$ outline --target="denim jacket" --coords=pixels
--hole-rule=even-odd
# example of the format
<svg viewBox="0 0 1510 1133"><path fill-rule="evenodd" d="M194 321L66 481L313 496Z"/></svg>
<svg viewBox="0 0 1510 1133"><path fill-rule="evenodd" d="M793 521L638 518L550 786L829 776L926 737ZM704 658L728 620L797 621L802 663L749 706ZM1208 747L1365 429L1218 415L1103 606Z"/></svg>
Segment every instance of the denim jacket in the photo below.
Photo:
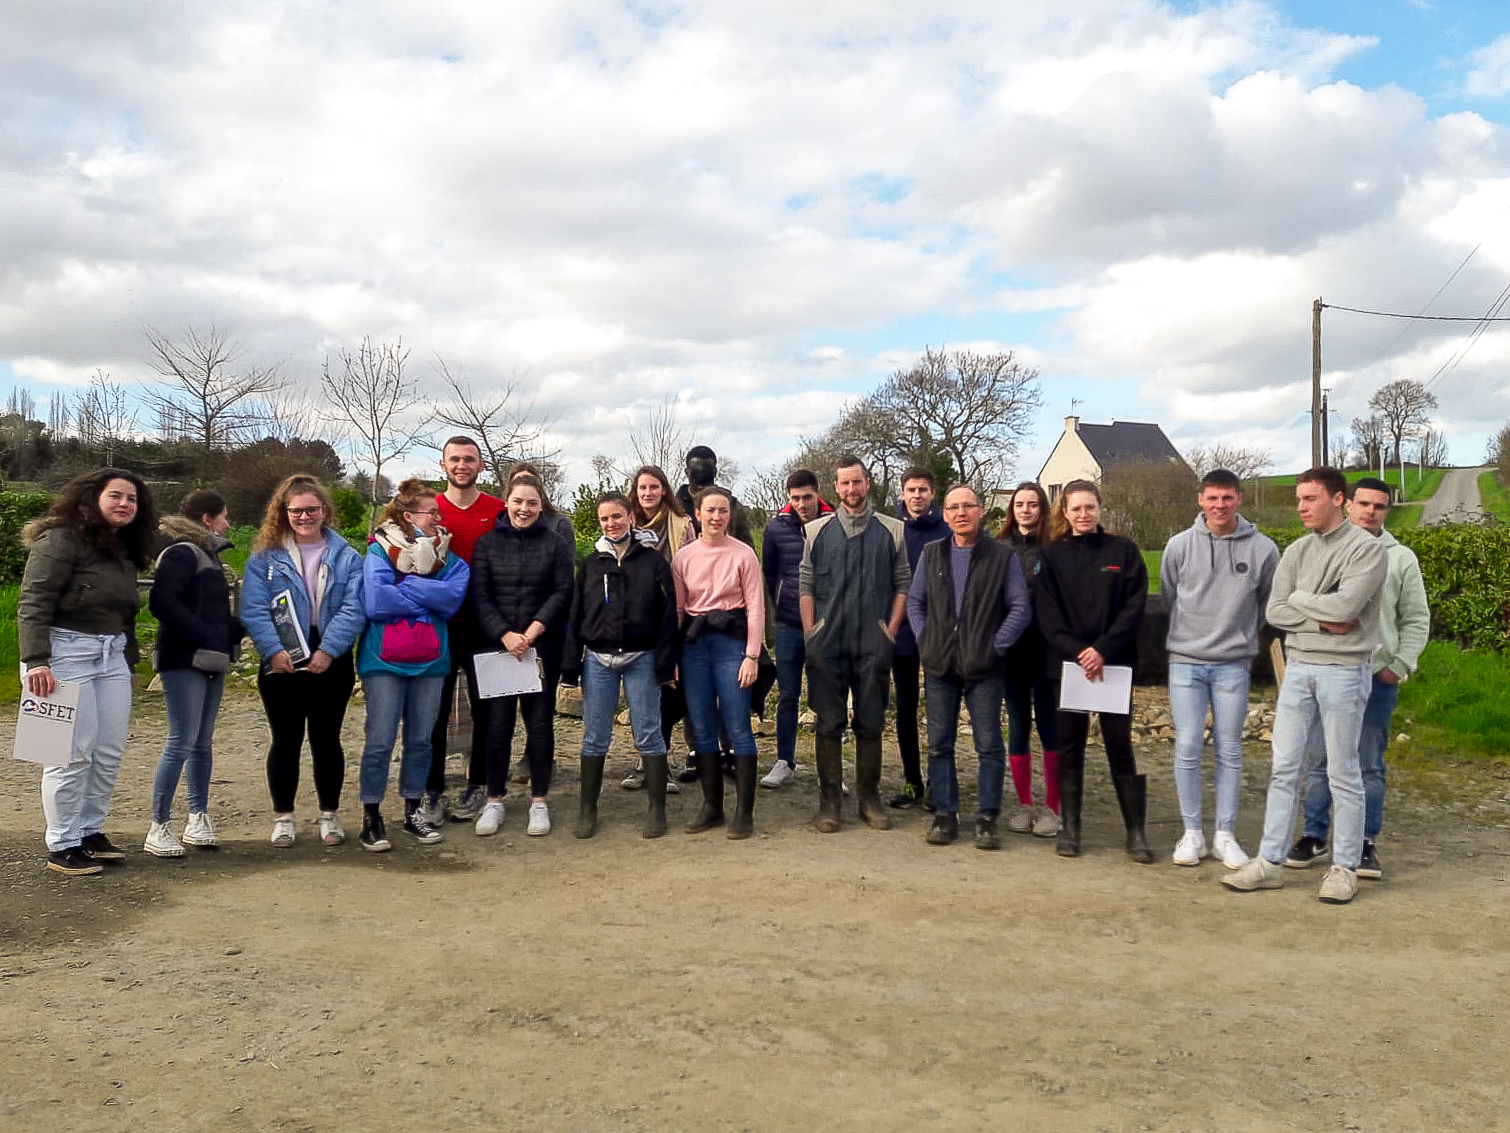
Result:
<svg viewBox="0 0 1510 1133"><path fill-rule="evenodd" d="M311 628L311 610L296 548L287 546L255 552L248 560L243 590L242 619L259 655L265 660L282 648L271 617L271 599L285 589L290 591L294 607L307 634ZM362 558L337 532L327 529L320 571L321 601L318 650L336 658L352 649L366 623L362 600Z"/></svg>

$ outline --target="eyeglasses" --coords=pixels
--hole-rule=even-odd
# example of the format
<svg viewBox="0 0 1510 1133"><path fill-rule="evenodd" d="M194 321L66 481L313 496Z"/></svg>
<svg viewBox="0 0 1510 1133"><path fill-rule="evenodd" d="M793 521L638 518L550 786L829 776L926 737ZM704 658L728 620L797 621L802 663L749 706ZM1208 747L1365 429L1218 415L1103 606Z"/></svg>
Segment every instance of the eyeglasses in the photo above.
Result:
<svg viewBox="0 0 1510 1133"><path fill-rule="evenodd" d="M405 514L411 515L432 516L439 516L439 511L437 507L430 509L405 509Z"/></svg>
<svg viewBox="0 0 1510 1133"><path fill-rule="evenodd" d="M956 503L947 505L942 509L946 512L961 512L979 510L983 505L976 503Z"/></svg>
<svg viewBox="0 0 1510 1133"><path fill-rule="evenodd" d="M323 505L313 507L288 507L285 509L288 515L293 518L303 518L320 516L324 511Z"/></svg>

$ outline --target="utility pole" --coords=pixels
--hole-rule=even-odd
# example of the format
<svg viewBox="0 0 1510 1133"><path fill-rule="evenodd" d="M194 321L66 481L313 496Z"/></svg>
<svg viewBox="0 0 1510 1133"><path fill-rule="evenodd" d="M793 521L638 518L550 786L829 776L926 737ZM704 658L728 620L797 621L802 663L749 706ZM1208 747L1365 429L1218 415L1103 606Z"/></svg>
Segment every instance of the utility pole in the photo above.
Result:
<svg viewBox="0 0 1510 1133"><path fill-rule="evenodd" d="M1319 296L1313 303L1312 348L1312 438L1311 444L1312 466L1319 466L1325 463L1326 452L1324 442L1324 414L1321 387L1322 360L1321 349L1321 315L1324 304Z"/></svg>
<svg viewBox="0 0 1510 1133"><path fill-rule="evenodd" d="M1321 413L1321 441L1322 463L1330 463L1331 453L1329 446L1329 431L1328 408L1329 391L1323 389L1320 409Z"/></svg>

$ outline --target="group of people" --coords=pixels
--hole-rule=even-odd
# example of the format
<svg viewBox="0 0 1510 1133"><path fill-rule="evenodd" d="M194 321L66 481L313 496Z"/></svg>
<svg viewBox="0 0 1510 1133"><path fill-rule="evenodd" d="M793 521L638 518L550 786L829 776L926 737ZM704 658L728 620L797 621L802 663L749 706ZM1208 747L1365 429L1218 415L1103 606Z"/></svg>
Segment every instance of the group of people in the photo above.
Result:
<svg viewBox="0 0 1510 1133"><path fill-rule="evenodd" d="M406 479L360 555L331 525L331 498L316 478L296 474L277 486L248 560L238 618L221 555L229 522L223 498L196 490L161 525L141 478L110 468L77 478L26 532L29 554L17 612L26 688L47 697L59 679L80 685L71 763L42 771L49 869L80 876L125 857L103 832L130 716L138 574L157 558L148 605L161 623L154 659L168 708L168 737L157 771L145 851L166 858L218 843L208 801L214 725L228 669L245 635L261 657L258 686L272 736L266 760L274 846L293 846L303 744L311 749L321 842L345 841L339 810L346 766L339 733L359 675L367 707L359 781L364 849L391 850L382 809L402 725L398 780L405 836L432 845L448 816L489 837L503 827L514 733L523 719L530 836L549 834L558 686L581 685L583 721L576 837L594 837L612 727L623 694L638 762L622 786L647 792L644 838L666 834L666 795L696 781L703 799L686 832L751 837L757 785L778 790L793 779L802 681L815 722L819 833L837 833L843 821L845 731L852 732L858 819L884 831L890 810L925 805L933 814L926 841L945 846L960 837L956 748L963 705L979 766L973 843L997 850L1008 767L1016 800L1005 829L1054 839L1060 856L1079 856L1088 713L1061 708L1063 682L1102 682L1109 666L1133 668L1149 583L1140 548L1103 528L1098 486L1074 480L1052 502L1037 483L1018 485L995 537L985 531L985 503L970 485L952 485L939 501L932 471L908 469L896 517L876 512L869 469L847 456L834 469L832 508L811 469L788 476L788 505L769 521L757 559L746 509L717 480L716 456L703 445L691 450L680 490L653 465L595 503L601 537L579 565L572 522L552 507L537 469L525 462L508 469L502 498L478 489L485 464L473 438L453 436L441 450L445 489ZM1376 877L1389 714L1426 641L1426 601L1415 558L1382 530L1391 493L1380 480L1349 485L1336 469L1316 468L1299 477L1296 500L1308 533L1283 554L1242 516L1238 478L1219 470L1201 480L1197 521L1164 549L1160 584L1169 607L1169 700L1176 730L1175 779L1185 831L1172 856L1180 866L1206 858L1201 761L1208 708L1216 761L1216 824L1210 848L1234 889L1270 888L1325 853L1334 799L1336 828L1322 900L1350 901L1359 875ZM1274 727L1274 765L1260 854L1249 860L1235 834L1250 673L1264 620L1286 634L1287 658ZM1097 713L1129 857L1148 864L1147 781L1135 765L1129 706ZM446 796L444 756L459 672L475 722L463 790ZM476 664L483 653L505 653L535 672L537 690L482 698ZM769 673L777 686L776 763L758 781L751 706ZM903 785L882 802L883 729L894 696ZM676 724L684 724L688 764L674 777L667 756ZM1305 834L1289 847L1302 776L1308 777ZM186 775L188 816L180 837L172 822L172 798ZM1032 735L1041 747L1042 805L1034 805ZM918 731L920 701L928 708L926 777ZM725 814L725 776L734 780L733 814Z"/></svg>

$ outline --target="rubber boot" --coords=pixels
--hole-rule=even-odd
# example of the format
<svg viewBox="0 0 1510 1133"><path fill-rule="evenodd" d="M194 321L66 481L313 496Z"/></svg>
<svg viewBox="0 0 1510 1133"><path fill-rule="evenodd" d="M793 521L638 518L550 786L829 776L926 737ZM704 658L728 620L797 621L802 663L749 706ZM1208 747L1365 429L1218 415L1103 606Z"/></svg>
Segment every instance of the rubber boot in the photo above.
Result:
<svg viewBox="0 0 1510 1133"><path fill-rule="evenodd" d="M817 736L815 740L815 756L820 789L819 808L813 823L814 829L821 833L837 833L841 828L842 779L843 771L841 738Z"/></svg>
<svg viewBox="0 0 1510 1133"><path fill-rule="evenodd" d="M878 736L856 738L856 783L860 818L873 830L891 830L892 824L879 796L882 756L882 739Z"/></svg>
<svg viewBox="0 0 1510 1133"><path fill-rule="evenodd" d="M593 838L597 828L599 799L607 758L582 756L580 760L580 793L579 814L574 831L575 838L583 839Z"/></svg>
<svg viewBox="0 0 1510 1133"><path fill-rule="evenodd" d="M701 833L723 824L724 819L723 799L724 789L721 760L716 752L699 754L697 768L703 795L703 805L695 819L684 828L687 834Z"/></svg>
<svg viewBox="0 0 1510 1133"><path fill-rule="evenodd" d="M1154 855L1146 840L1145 825L1147 796L1146 795L1146 775L1118 776L1113 781L1126 829L1126 851L1129 857L1141 864L1151 864L1154 860Z"/></svg>
<svg viewBox="0 0 1510 1133"><path fill-rule="evenodd" d="M753 833L753 811L756 787L757 760L755 756L734 756L736 795L735 814L730 822L726 837L731 840L741 840L749 838Z"/></svg>
<svg viewBox="0 0 1510 1133"><path fill-rule="evenodd" d="M644 776L644 785L648 798L648 808L641 834L642 838L649 839L662 837L667 833L666 801L668 778L668 757L664 755L655 756L647 755L642 757Z"/></svg>
<svg viewBox="0 0 1510 1133"><path fill-rule="evenodd" d="M1081 812L1083 788L1083 761L1067 759L1061 755L1059 762L1059 784L1061 829L1056 842L1056 852L1059 856L1076 857L1080 856L1081 827Z"/></svg>

